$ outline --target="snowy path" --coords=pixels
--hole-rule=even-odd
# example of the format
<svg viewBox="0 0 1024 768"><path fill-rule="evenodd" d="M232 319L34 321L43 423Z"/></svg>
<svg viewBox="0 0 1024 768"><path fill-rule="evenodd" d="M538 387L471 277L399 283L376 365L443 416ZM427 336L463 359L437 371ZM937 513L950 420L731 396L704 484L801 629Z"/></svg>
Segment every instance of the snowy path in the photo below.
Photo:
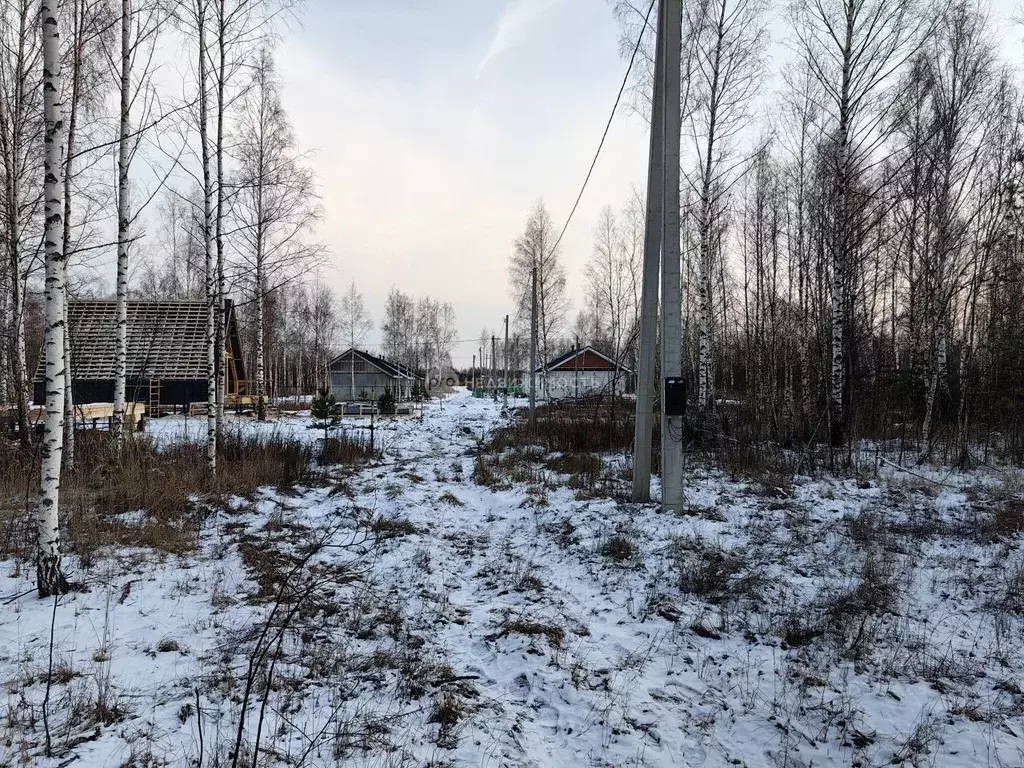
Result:
<svg viewBox="0 0 1024 768"><path fill-rule="evenodd" d="M341 472L329 487L241 499L205 521L200 552L182 559L138 551L110 553L84 570L93 591L67 598L55 613L55 657L64 672L50 699L89 725L61 735L60 758L40 760L40 716L52 607L27 597L0 607L0 668L6 688L8 715L0 746L0 765L197 765L202 741L207 765L230 754L240 714L244 711L243 746L255 743L261 687L242 705L246 665L272 611L274 576L324 530L336 537L314 559L322 603L299 617L277 647L282 658L266 700L260 764L331 766L676 766L687 768L924 765L1024 766L1023 578L1017 611L1012 574L1021 569L1019 547L962 533L977 513L969 494L889 483L820 480L796 485L790 498L774 498L714 471L688 473L689 516L676 517L575 491L541 462L524 477L489 488L473 479L479 443L503 418L495 404L460 393L429 407L424 419L381 424L384 461L356 472ZM895 597L871 612L863 608L871 563L882 563ZM0 595L15 595L31 585L27 567L9 561L0 572ZM98 724L94 711L104 687L119 712ZM898 533L872 535L877 518ZM831 643L812 632L847 632Z"/></svg>

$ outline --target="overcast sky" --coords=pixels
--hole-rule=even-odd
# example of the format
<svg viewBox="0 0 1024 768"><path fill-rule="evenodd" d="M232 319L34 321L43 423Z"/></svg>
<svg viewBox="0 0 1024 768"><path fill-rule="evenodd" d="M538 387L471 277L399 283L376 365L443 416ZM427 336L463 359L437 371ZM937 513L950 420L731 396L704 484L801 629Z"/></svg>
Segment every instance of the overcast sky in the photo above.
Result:
<svg viewBox="0 0 1024 768"><path fill-rule="evenodd" d="M566 217L588 167L626 67L618 53L618 30L609 4L599 0L312 0L305 15L305 26L285 37L278 55L286 104L302 148L313 150L327 218L320 234L332 252L325 277L340 290L352 278L363 292L377 325L389 287L453 302L461 338L476 339L482 327L495 328L511 310L506 268L510 248L535 200L543 197L559 228ZM647 132L643 120L624 109L612 128L600 162L562 247L576 312L593 225L603 204L620 205L646 173ZM455 363L468 363L476 344L460 344Z"/></svg>
<svg viewBox="0 0 1024 768"><path fill-rule="evenodd" d="M511 246L535 200L543 197L558 229L566 218L592 157L627 64L619 55L619 30L607 0L309 0L302 27L285 36L278 54L286 104L302 148L314 151L326 217L320 235L332 253L324 277L340 291L353 278L364 294L376 325L368 345L377 345L383 303L390 287L453 302L462 339L475 340L484 326L497 331L503 315L512 311L506 267ZM643 185L646 173L647 125L628 109L620 109L587 192L561 247L575 313L580 309L583 275L599 210L608 202L619 208L634 184ZM788 54L783 2L774 2L768 19L772 43L756 114L767 114ZM1012 23L1017 0L993 0L992 13L1004 57L1020 64L1020 26ZM457 346L455 364L468 364L477 344L471 341Z"/></svg>

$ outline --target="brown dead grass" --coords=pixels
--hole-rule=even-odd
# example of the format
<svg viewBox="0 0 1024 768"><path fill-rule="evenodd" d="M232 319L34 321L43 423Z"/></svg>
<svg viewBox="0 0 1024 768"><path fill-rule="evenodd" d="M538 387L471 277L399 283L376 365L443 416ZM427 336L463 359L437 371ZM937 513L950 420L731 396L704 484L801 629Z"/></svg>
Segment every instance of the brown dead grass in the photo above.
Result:
<svg viewBox="0 0 1024 768"><path fill-rule="evenodd" d="M107 432L84 430L76 433L76 468L63 474L61 498L69 544L86 565L97 549L106 546L142 547L180 555L195 548L202 521L209 510L223 506L229 496L251 497L261 486L285 489L327 481L328 471L318 464L318 452L314 443L277 435L247 435L227 430L220 441L217 478L208 478L204 443L184 442L160 449L146 436L132 436L119 458ZM34 542L33 506L39 483L39 457L37 451L0 441L0 557L29 555ZM354 466L373 457L367 445L355 439L336 449L337 457Z"/></svg>

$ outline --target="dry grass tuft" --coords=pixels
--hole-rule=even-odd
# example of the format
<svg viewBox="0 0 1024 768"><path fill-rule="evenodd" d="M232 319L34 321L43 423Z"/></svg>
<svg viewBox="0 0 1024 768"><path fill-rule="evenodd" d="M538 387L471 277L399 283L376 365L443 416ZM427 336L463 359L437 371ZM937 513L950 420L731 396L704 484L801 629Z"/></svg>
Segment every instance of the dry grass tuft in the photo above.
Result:
<svg viewBox="0 0 1024 768"><path fill-rule="evenodd" d="M637 548L633 540L629 535L621 533L617 533L610 536L601 544L600 551L603 556L618 564L623 564L631 561L637 556Z"/></svg>
<svg viewBox="0 0 1024 768"><path fill-rule="evenodd" d="M546 638L550 647L556 649L564 648L565 630L556 625L528 619L524 617L507 617L499 626L497 631L488 635L486 639L492 641L507 637L516 634L531 637L542 637Z"/></svg>
<svg viewBox="0 0 1024 768"><path fill-rule="evenodd" d="M410 521L404 518L377 516L370 522L370 530L376 535L378 539L388 539L397 538L418 533L418 528Z"/></svg>
<svg viewBox="0 0 1024 768"><path fill-rule="evenodd" d="M673 567L677 576L680 592L694 595L712 604L719 604L742 596L755 594L759 587L759 578L755 575L742 576L747 567L739 553L727 551L698 537L679 537L673 543L671 554Z"/></svg>

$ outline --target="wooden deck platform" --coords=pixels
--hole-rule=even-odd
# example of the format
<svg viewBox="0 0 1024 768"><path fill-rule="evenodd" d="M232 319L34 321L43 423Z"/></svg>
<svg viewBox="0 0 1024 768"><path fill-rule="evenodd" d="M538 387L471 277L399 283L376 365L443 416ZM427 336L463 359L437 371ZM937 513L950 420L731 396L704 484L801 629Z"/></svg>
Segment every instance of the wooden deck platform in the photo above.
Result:
<svg viewBox="0 0 1024 768"><path fill-rule="evenodd" d="M91 403L75 406L75 423L77 428L108 428L113 417L113 403ZM128 429L133 430L137 429L139 422L147 411L147 407L144 403L126 402L125 422ZM27 414L31 425L41 427L45 414L45 409L41 406L31 406ZM16 418L16 410L12 407L0 407L0 418Z"/></svg>

